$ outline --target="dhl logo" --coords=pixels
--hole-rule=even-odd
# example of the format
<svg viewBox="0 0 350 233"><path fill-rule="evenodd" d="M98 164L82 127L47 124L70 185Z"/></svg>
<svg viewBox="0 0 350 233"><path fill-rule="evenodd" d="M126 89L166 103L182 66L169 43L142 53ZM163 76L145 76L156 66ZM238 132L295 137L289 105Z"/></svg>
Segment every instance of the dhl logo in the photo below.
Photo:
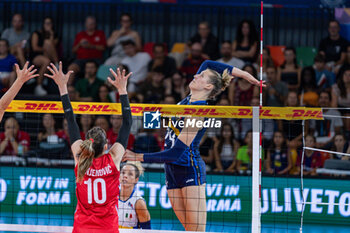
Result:
<svg viewBox="0 0 350 233"><path fill-rule="evenodd" d="M275 118L317 118L322 119L323 115L322 110L311 110L297 109L293 109L292 108L291 113L283 114L283 111L274 111L270 109L260 109L260 116ZM232 115L237 116L242 116L240 117L247 116L252 116L252 109L244 108L246 109L238 109L238 112L233 112Z"/></svg>

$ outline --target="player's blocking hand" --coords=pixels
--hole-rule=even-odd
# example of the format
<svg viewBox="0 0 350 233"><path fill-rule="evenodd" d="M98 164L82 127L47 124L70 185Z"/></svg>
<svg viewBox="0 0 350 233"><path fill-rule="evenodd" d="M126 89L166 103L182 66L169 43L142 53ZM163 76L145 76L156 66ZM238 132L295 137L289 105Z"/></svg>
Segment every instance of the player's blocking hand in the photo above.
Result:
<svg viewBox="0 0 350 233"><path fill-rule="evenodd" d="M116 80L113 80L109 77L107 78L110 83L115 87L118 89L119 94L127 94L126 88L127 86L127 82L128 78L132 75L132 72L125 76L126 71L123 69L122 73L118 67L117 69L117 73L112 70L114 69L110 69L111 74L112 74L115 79Z"/></svg>
<svg viewBox="0 0 350 233"><path fill-rule="evenodd" d="M40 75L34 73L38 70L36 69L34 69L34 65L33 65L28 68L29 62L27 61L23 67L23 69L20 69L18 64L15 64L15 68L17 76L17 77L16 81L21 82L23 84L27 81L35 77L37 77Z"/></svg>
<svg viewBox="0 0 350 233"><path fill-rule="evenodd" d="M123 163L125 161L141 161L142 163L143 159L143 154L136 153L127 149L126 148L126 152L125 152L123 157L122 159Z"/></svg>
<svg viewBox="0 0 350 233"><path fill-rule="evenodd" d="M60 60L59 65L59 69L52 63L51 62L49 67L48 65L47 68L51 73L52 74L44 74L45 76L54 80L55 82L59 87L66 86L68 82L70 76L73 72L74 71L69 71L65 74L64 75L62 67L62 63Z"/></svg>

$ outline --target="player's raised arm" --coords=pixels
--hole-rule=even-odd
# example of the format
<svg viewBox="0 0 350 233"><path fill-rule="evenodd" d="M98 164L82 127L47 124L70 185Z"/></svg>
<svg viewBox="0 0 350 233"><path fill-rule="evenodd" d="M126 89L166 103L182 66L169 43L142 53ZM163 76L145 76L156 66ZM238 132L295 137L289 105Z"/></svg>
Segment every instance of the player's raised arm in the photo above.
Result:
<svg viewBox="0 0 350 233"><path fill-rule="evenodd" d="M118 136L116 142L110 149L110 153L117 167L118 168L128 143L128 140L132 123L132 119L131 110L128 98L127 91L127 80L132 75L131 71L127 76L124 69L122 73L118 67L117 73L110 69L110 71L114 78L114 81L108 76L108 81L115 87L116 87L120 95L120 99L122 111L123 122L121 127L118 133Z"/></svg>
<svg viewBox="0 0 350 233"><path fill-rule="evenodd" d="M17 77L14 83L13 84L0 100L0 122L2 119L5 111L8 106L18 93L21 88L25 82L35 77L38 77L39 75L34 73L38 70L34 69L34 65L33 65L28 68L29 62L27 61L23 67L23 69L19 68L18 64L15 64L15 66Z"/></svg>
<svg viewBox="0 0 350 233"><path fill-rule="evenodd" d="M56 68L54 64L51 63L50 66L47 67L51 74L46 74L44 75L54 80L57 85L59 89L60 94L64 112L66 118L68 123L68 129L72 152L75 160L75 165L78 162L77 155L80 151L80 145L82 142L80 135L80 131L72 108L68 93L67 86L68 81L70 76L74 71L69 71L65 74L63 73L62 66L62 61L59 64L59 69Z"/></svg>

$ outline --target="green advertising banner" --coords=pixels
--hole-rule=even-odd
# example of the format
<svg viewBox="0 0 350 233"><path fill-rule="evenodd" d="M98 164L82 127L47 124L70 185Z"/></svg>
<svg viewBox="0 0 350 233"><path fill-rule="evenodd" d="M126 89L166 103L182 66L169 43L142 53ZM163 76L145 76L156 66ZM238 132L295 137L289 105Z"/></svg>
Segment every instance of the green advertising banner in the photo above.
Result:
<svg viewBox="0 0 350 233"><path fill-rule="evenodd" d="M304 190L302 194L299 178L262 177L262 222L299 223L302 209L302 201L303 195L309 204L305 204L304 223L319 223L331 225L340 224L350 226L350 180L324 179L304 179ZM1 213L27 213L63 215L73 216L76 204L75 187L75 180L73 169L1 167L0 172L0 205ZM251 177L245 176L213 175L207 175L207 203L208 221L233 222L251 222ZM156 172L147 172L137 185L137 192L144 197L153 219L175 219L166 191L164 174Z"/></svg>

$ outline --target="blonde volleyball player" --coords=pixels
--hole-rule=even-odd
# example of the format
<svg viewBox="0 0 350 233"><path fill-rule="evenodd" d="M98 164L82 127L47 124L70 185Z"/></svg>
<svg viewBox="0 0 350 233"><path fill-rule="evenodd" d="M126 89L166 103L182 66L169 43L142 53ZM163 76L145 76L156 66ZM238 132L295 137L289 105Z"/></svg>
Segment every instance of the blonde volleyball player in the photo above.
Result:
<svg viewBox="0 0 350 233"><path fill-rule="evenodd" d="M0 100L0 123L2 119L6 109L8 106L18 93L21 88L25 82L31 79L39 76L40 75L34 73L38 70L34 69L34 65L33 65L28 68L29 62L27 61L23 67L23 69L19 68L18 64L15 64L15 68L17 76L16 80L13 84L2 97Z"/></svg>
<svg viewBox="0 0 350 233"><path fill-rule="evenodd" d="M136 162L134 163L127 163L123 165L121 169L120 180L120 194L118 203L119 205L118 213L119 219L119 228L149 229L151 229L151 222L150 215L147 208L145 200L136 192L135 187L139 180L139 177L143 175L143 170L142 166L140 162Z"/></svg>

